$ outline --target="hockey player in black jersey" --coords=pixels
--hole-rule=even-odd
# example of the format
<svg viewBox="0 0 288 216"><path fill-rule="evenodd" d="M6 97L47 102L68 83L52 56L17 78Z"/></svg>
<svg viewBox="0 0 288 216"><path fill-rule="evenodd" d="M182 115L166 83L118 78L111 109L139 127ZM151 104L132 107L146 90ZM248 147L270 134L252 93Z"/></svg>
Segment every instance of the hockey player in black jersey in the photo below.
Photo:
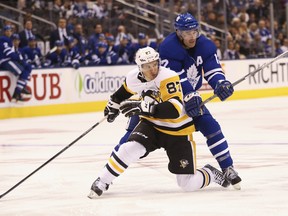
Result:
<svg viewBox="0 0 288 216"><path fill-rule="evenodd" d="M178 185L185 191L192 191L204 188L212 182L215 182L224 187L228 186L229 182L225 180L223 174L211 165L207 165L200 169L196 169L195 147L195 143L192 138L192 133L195 129L191 118L184 112L182 90L179 77L176 72L164 67L160 67L159 53L149 46L138 50L135 56L138 67L128 73L123 85L112 95L104 111L108 122L113 122L118 115L120 111L127 117L138 115L140 116L140 122L133 131L125 144L121 145L117 151L113 151L106 165L92 185L88 198L95 198L102 195L103 191L106 191L113 180L125 171L129 165L146 156L151 152L160 148L164 148L169 159L168 168L170 172L176 175ZM133 95L143 95L139 100L127 100Z"/></svg>

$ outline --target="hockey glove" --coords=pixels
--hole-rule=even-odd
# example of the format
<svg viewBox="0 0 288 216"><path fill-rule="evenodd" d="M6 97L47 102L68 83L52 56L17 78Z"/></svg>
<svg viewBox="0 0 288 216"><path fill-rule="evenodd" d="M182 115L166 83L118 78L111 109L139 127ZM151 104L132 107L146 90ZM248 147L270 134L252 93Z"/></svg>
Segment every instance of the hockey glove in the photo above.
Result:
<svg viewBox="0 0 288 216"><path fill-rule="evenodd" d="M234 90L233 85L227 80L219 80L214 90L214 94L215 94L219 97L221 101L224 101L225 100L233 94Z"/></svg>
<svg viewBox="0 0 288 216"><path fill-rule="evenodd" d="M104 110L104 116L107 116L107 121L111 123L111 121L112 123L115 119L119 114L119 105L120 107L119 103L115 102L112 98L110 98Z"/></svg>
<svg viewBox="0 0 288 216"><path fill-rule="evenodd" d="M203 112L200 106L202 102L202 99L198 92L193 92L186 94L184 97L184 108L188 116L193 118L203 114Z"/></svg>
<svg viewBox="0 0 288 216"><path fill-rule="evenodd" d="M125 100L127 101L123 101L120 105L120 109L121 113L125 115L125 117L130 117L134 115L140 115L153 116L153 115L155 112L155 105L152 103L144 101L134 100Z"/></svg>

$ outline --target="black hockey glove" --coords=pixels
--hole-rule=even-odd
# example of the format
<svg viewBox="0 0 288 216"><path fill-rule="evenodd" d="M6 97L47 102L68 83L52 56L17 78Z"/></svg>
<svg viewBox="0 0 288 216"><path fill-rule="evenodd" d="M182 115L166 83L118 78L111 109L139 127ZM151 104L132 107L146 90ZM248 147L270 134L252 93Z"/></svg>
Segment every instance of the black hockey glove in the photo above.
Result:
<svg viewBox="0 0 288 216"><path fill-rule="evenodd" d="M112 123L115 119L119 114L119 107L120 107L119 103L115 102L112 98L110 98L104 110L104 116L107 116L107 121L111 123L111 121Z"/></svg>
<svg viewBox="0 0 288 216"><path fill-rule="evenodd" d="M147 101L131 100L125 100L127 101L123 101L120 105L120 109L121 113L125 115L125 117L130 117L134 115L140 115L153 116L153 115L155 112L155 107L154 103L146 102Z"/></svg>
<svg viewBox="0 0 288 216"><path fill-rule="evenodd" d="M158 104L157 98L159 101L160 99L159 100L160 96L158 95L159 93L155 91L151 90L146 90L148 91L143 91L141 94L142 99L147 102L151 102L151 103L153 102L154 104Z"/></svg>
<svg viewBox="0 0 288 216"><path fill-rule="evenodd" d="M219 80L214 90L214 94L215 94L219 97L221 101L224 101L225 100L233 94L234 90L233 86L232 86L231 82L230 82L227 80Z"/></svg>
<svg viewBox="0 0 288 216"><path fill-rule="evenodd" d="M203 114L203 112L200 106L202 102L202 99L198 92L193 92L186 94L184 97L184 108L188 116L193 118L199 116Z"/></svg>

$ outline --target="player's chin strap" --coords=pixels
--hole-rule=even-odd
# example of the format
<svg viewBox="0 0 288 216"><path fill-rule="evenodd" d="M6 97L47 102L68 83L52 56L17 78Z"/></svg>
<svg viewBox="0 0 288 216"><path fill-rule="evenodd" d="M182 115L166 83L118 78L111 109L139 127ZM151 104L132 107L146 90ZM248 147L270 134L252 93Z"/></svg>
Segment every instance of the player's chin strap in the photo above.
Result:
<svg viewBox="0 0 288 216"><path fill-rule="evenodd" d="M281 58L285 57L288 53L288 51L286 51L281 54L277 56L269 62L268 63L264 63L264 64L254 71L247 74L243 77L233 83L232 84L233 87L245 80L247 78L251 76L253 76L257 73L262 70L266 67L270 65ZM205 100L205 101L202 102L200 106L202 106L209 102L210 101L217 97L217 95L215 94L213 95Z"/></svg>
<svg viewBox="0 0 288 216"><path fill-rule="evenodd" d="M100 120L100 121L96 123L86 131L77 138L71 143L64 148L52 157L40 166L28 175L16 184L4 193L0 195L0 199L6 195L17 187L31 176L34 174L50 162L65 151L74 144L82 138L91 131L108 117L106 116Z"/></svg>

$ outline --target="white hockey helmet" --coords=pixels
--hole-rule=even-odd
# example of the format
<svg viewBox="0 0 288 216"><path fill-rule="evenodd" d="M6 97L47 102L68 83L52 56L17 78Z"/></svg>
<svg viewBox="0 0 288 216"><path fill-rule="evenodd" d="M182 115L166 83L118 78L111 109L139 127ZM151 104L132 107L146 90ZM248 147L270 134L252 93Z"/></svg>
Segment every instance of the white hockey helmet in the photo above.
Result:
<svg viewBox="0 0 288 216"><path fill-rule="evenodd" d="M159 53L151 47L147 46L148 47L141 48L136 52L135 59L136 64L141 68L142 65L148 63L161 59L159 57Z"/></svg>
<svg viewBox="0 0 288 216"><path fill-rule="evenodd" d="M148 47L141 48L137 51L135 57L135 61L139 68L140 73L142 76L146 81L150 81L152 80L158 75L159 71L160 62L159 53L155 50L153 48L146 46Z"/></svg>

